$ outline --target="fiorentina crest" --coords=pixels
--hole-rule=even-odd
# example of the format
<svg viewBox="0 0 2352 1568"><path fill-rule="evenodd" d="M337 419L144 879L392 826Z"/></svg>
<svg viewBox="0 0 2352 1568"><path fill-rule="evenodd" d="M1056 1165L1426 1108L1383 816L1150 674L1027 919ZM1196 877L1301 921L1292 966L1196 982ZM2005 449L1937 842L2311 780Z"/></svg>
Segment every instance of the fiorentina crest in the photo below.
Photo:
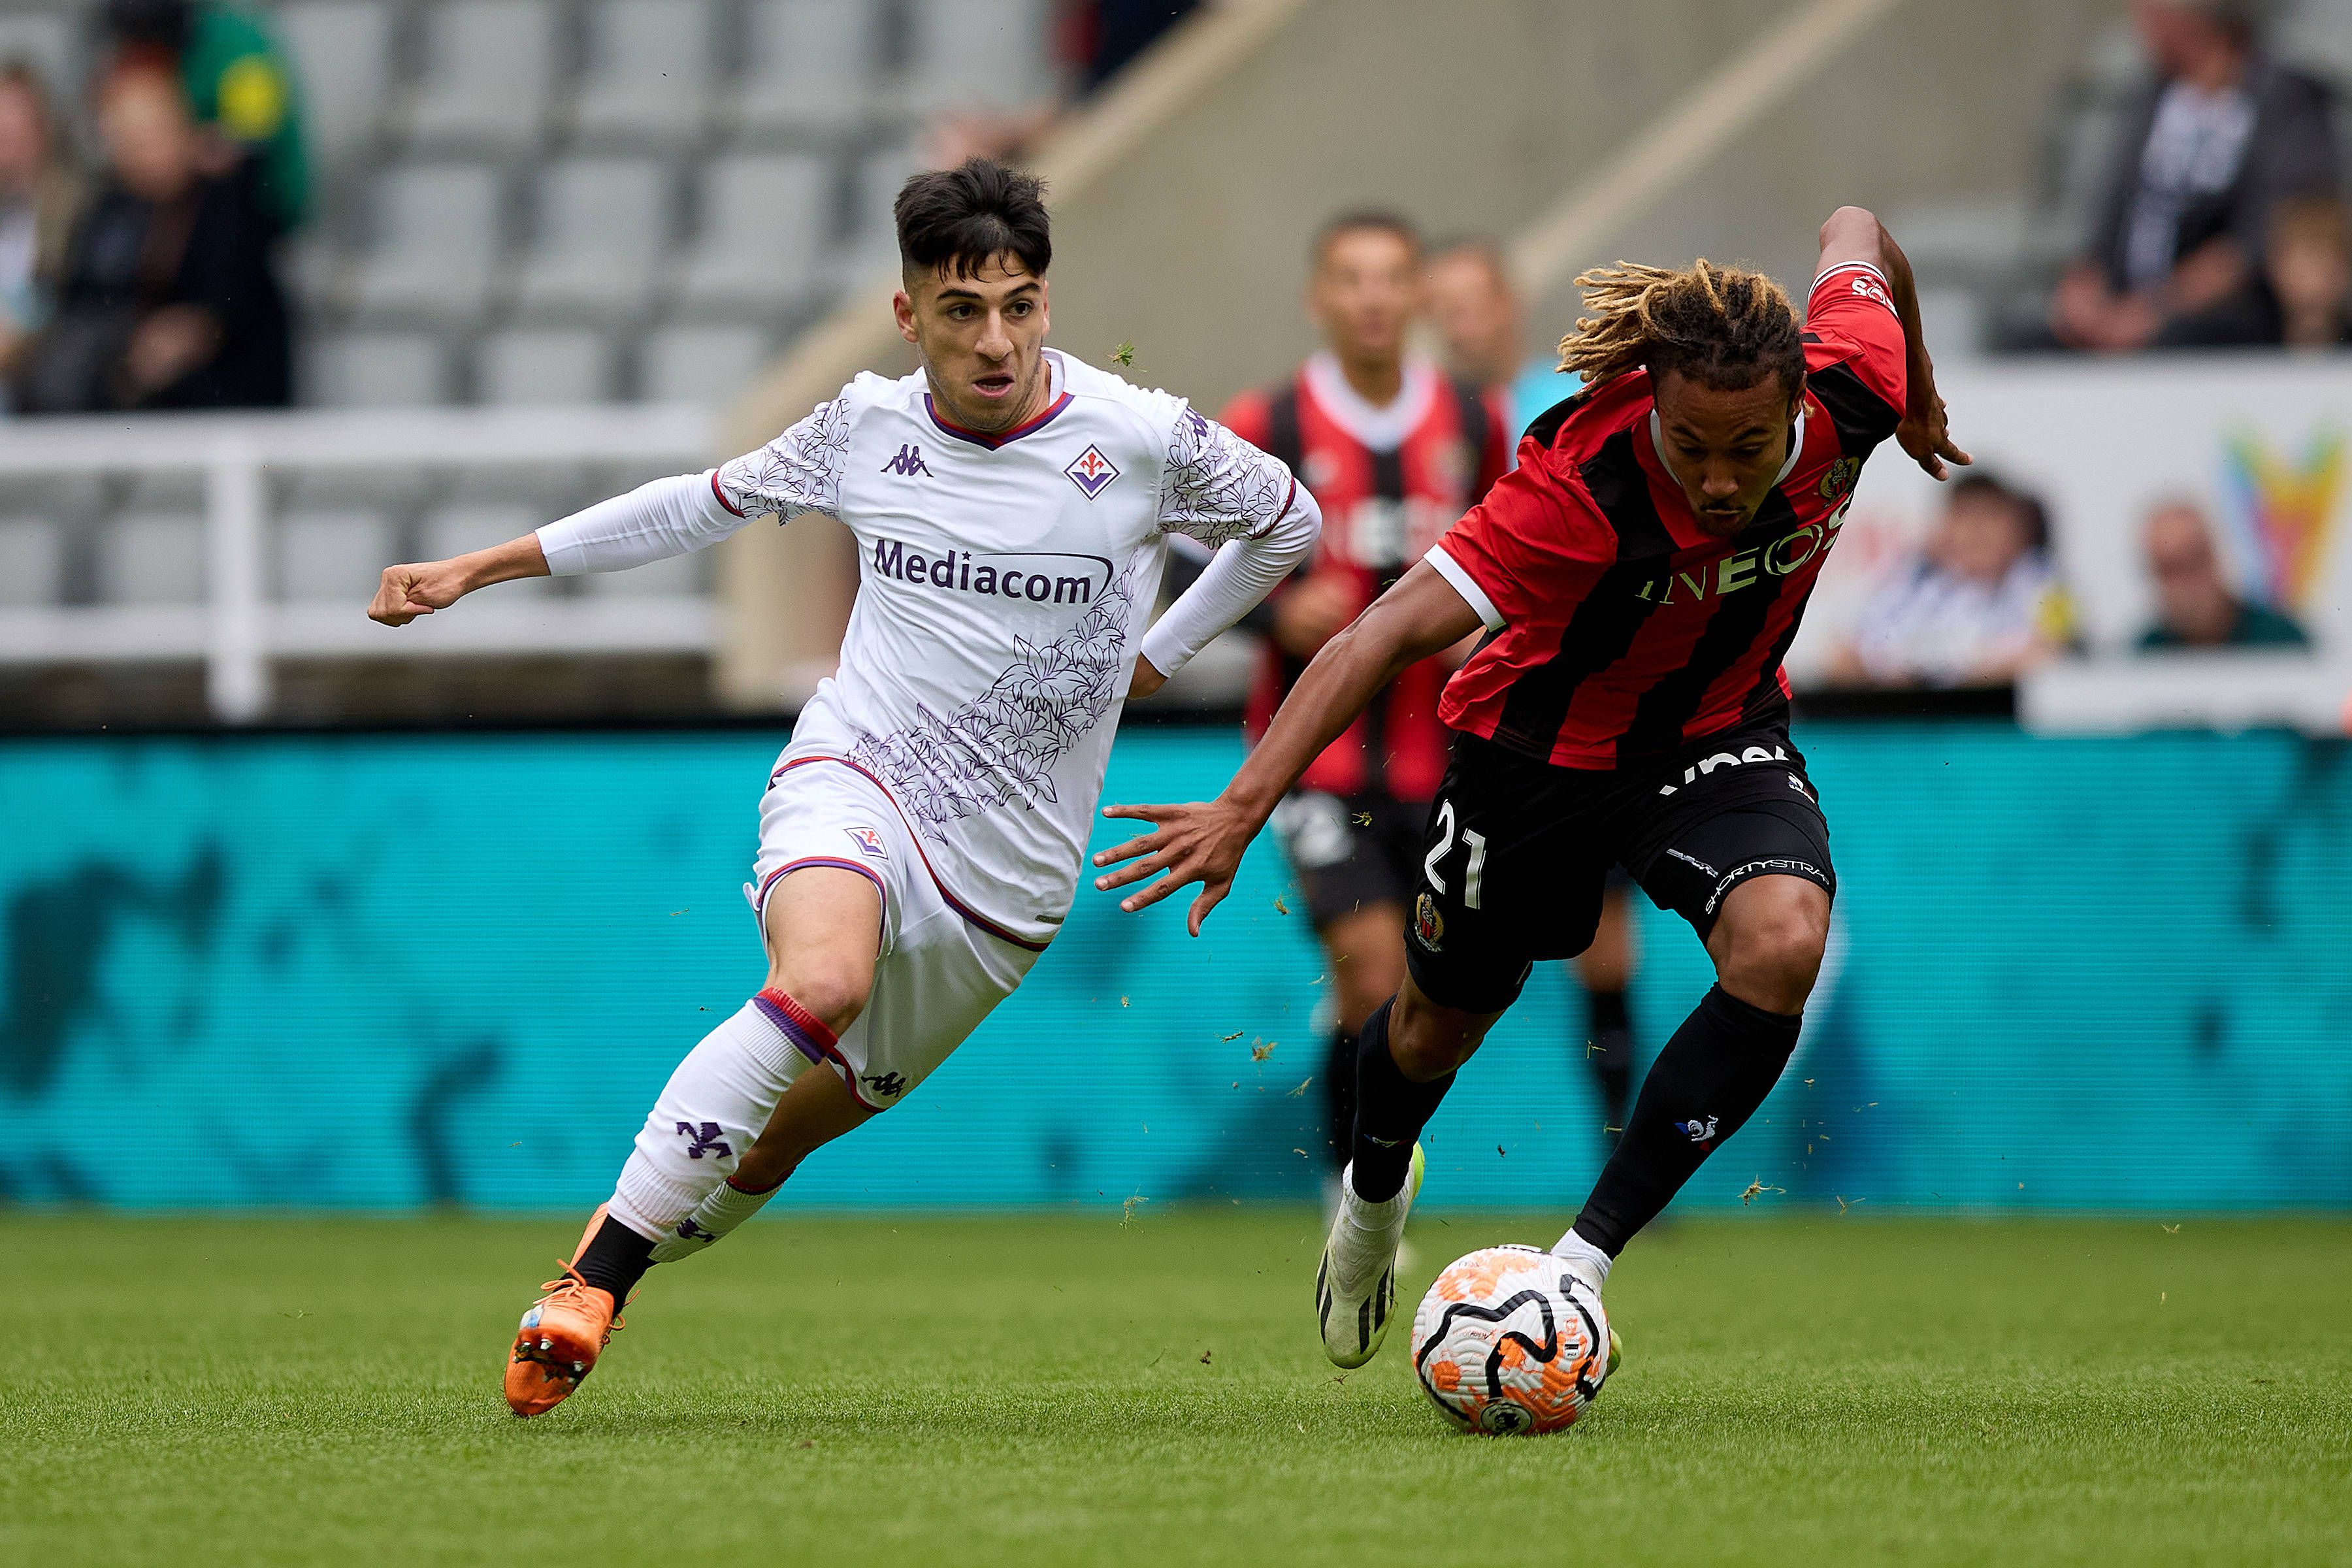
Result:
<svg viewBox="0 0 2352 1568"><path fill-rule="evenodd" d="M1091 443L1064 471L1089 500L1096 499L1099 493L1119 476L1119 470Z"/></svg>

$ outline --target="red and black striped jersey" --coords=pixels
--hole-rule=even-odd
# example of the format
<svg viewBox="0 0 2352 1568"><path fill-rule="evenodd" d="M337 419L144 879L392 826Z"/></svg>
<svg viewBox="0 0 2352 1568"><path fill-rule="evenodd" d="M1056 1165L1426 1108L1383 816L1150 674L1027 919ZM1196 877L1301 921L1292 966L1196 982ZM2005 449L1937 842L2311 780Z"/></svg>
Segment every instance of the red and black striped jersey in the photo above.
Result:
<svg viewBox="0 0 2352 1568"><path fill-rule="evenodd" d="M1324 526L1314 558L1277 595L1308 575L1337 579L1348 588L1350 617L1370 605L1508 468L1510 435L1496 409L1481 394L1423 363L1409 362L1399 398L1383 409L1367 405L1348 386L1331 356L1318 353L1283 386L1237 396L1219 418L1227 428L1285 462L1301 478L1323 511ZM1408 667L1305 772L1301 787L1341 795L1378 791L1414 803L1433 796L1444 774L1450 738L1438 709L1449 669L1441 658ZM1246 716L1246 732L1257 738L1306 665L1270 641Z"/></svg>
<svg viewBox="0 0 2352 1568"><path fill-rule="evenodd" d="M1830 268L1814 283L1805 320L1806 389L1788 464L1750 524L1730 539L1705 532L1658 452L1654 405L1646 372L1626 374L1569 399L1538 420L1520 445L1518 466L1447 533L1427 558L1482 616L1491 633L1445 688L1441 712L1447 725L1568 768L1604 769L1673 751L1683 742L1786 710L1789 690L1780 665L1843 517L1864 459L1898 426L1906 402L1905 336L1883 274L1864 263Z"/></svg>

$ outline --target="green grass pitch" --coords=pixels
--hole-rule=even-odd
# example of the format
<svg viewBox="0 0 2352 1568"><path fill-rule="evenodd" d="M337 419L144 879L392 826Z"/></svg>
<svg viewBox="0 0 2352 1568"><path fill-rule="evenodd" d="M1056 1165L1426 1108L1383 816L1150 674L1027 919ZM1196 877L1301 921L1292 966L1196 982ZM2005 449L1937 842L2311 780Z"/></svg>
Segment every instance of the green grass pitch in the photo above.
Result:
<svg viewBox="0 0 2352 1568"><path fill-rule="evenodd" d="M526 1425L505 1414L498 1377L512 1324L577 1222L0 1217L0 1563L862 1563L982 1564L1683 1563L2347 1563L2352 1552L2352 1224L2317 1219L1962 1223L1762 1213L1676 1225L1635 1245L1609 1289L1628 1361L1582 1424L1550 1438L1477 1439L1445 1429L1410 1380L1402 1326L1373 1365L1344 1379L1322 1362L1308 1316L1318 1225L1306 1212L1139 1208L1133 1216L768 1217L700 1259L655 1271L601 1369L566 1406ZM1496 1239L1549 1240L1555 1221L1435 1214L1415 1219L1406 1310L1445 1260Z"/></svg>

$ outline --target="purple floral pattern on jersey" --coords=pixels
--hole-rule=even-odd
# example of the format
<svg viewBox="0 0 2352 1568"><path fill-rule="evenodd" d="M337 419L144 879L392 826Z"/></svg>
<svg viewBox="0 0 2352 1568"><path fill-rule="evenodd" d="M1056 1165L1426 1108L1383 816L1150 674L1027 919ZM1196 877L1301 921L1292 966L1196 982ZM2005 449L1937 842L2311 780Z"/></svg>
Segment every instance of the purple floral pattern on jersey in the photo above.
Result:
<svg viewBox="0 0 2352 1568"><path fill-rule="evenodd" d="M941 716L920 708L917 725L887 735L866 734L850 752L850 760L877 776L923 830L935 834L946 825L1015 801L1033 811L1038 801L1059 803L1051 769L1100 722L1112 706L1122 669L1139 562L1110 580L1070 631L1041 647L1015 638L1016 661L980 695Z"/></svg>
<svg viewBox="0 0 2352 1568"><path fill-rule="evenodd" d="M825 403L757 451L725 463L718 473L720 495L741 514L774 513L784 518L809 511L838 516L839 494L852 422L846 394Z"/></svg>
<svg viewBox="0 0 2352 1568"><path fill-rule="evenodd" d="M1181 533L1213 548L1234 539L1263 537L1281 519L1292 502L1296 481L1285 465L1223 426L1188 407L1176 422L1167 454L1160 520L1162 531Z"/></svg>

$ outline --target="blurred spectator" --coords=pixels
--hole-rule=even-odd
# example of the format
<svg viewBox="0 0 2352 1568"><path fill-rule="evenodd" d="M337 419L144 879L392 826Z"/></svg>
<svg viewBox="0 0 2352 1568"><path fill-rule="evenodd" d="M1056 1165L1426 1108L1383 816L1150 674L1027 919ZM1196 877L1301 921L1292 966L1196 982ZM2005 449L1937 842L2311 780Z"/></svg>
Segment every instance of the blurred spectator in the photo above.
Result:
<svg viewBox="0 0 2352 1568"><path fill-rule="evenodd" d="M1473 239L1450 244L1434 255L1426 270L1427 308L1442 341L1447 370L1459 380L1486 389L1505 401L1503 412L1514 442L1538 416L1579 389L1580 379L1559 373L1550 354L1526 355L1526 310L1499 248L1489 240Z"/></svg>
<svg viewBox="0 0 2352 1568"><path fill-rule="evenodd" d="M2134 17L2158 74L2135 111L2086 254L2064 275L2053 300L2048 332L2063 346L2112 352L2177 343L2225 342L2231 322L2243 322L2273 208L2287 196L2335 194L2337 179L2336 143L2326 88L2264 58L2254 38L2254 0L2137 0Z"/></svg>
<svg viewBox="0 0 2352 1568"><path fill-rule="evenodd" d="M46 87L30 66L14 61L0 65L0 383L12 374L32 335L47 319L81 194L81 181L68 157Z"/></svg>
<svg viewBox="0 0 2352 1568"><path fill-rule="evenodd" d="M2039 500L1990 476L1972 474L1954 481L1941 516L1922 554L1877 592L1864 611L1854 639L1832 662L1842 683L1891 687L2005 685L2065 647L2073 637L2073 608L2052 567L2046 518Z"/></svg>
<svg viewBox="0 0 2352 1568"><path fill-rule="evenodd" d="M257 164L259 201L282 232L292 232L307 218L310 198L309 169L293 69L274 40L257 18L213 0L107 0L105 23L115 68L157 62L178 75L194 121L208 132L207 173L226 173L230 162L249 157Z"/></svg>
<svg viewBox="0 0 2352 1568"><path fill-rule="evenodd" d="M1065 5L1059 20L1060 50L1074 69L1079 97L1089 96L1159 39L1162 35L1200 7L1201 0L1080 0Z"/></svg>
<svg viewBox="0 0 2352 1568"><path fill-rule="evenodd" d="M67 412L139 407L174 408L278 406L289 402L290 360L287 313L270 256L275 228L259 208L250 166L224 176L203 174L199 138L173 79L152 68L131 68L108 78L99 95L98 117L109 165L107 181L78 226L68 249L58 309L26 353L18 393L28 411Z"/></svg>
<svg viewBox="0 0 2352 1568"><path fill-rule="evenodd" d="M2281 204L2273 219L2265 268L2269 290L2278 315L2278 342L2290 348L2323 348L2352 343L2352 230L2344 204L2333 199L2306 197Z"/></svg>
<svg viewBox="0 0 2352 1568"><path fill-rule="evenodd" d="M2270 607L2246 600L2235 593L2223 574L2206 517L2194 504L2174 500L2159 506L2148 516L2144 533L2144 557L2157 593L2158 616L2138 638L2141 649L2237 647L2307 647L2306 632L2291 618Z"/></svg>

